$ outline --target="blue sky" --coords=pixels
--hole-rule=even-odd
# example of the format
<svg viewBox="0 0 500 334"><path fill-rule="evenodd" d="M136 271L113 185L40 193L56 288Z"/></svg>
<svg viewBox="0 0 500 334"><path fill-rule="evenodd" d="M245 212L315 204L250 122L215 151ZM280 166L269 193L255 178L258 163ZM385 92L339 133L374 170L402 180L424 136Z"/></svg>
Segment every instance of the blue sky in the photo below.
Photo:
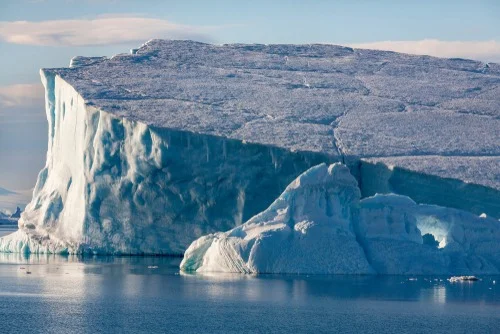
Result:
<svg viewBox="0 0 500 334"><path fill-rule="evenodd" d="M457 1L400 1L392 0L370 1L366 0L336 1L247 1L73 0L0 0L0 187L17 190L34 187L37 172L44 165L47 138L43 95L38 72L39 68L68 66L70 58L76 55L112 55L132 48L151 38L170 38L193 39L215 43L241 42L246 43L332 43L449 57L461 57L500 62L500 0Z"/></svg>

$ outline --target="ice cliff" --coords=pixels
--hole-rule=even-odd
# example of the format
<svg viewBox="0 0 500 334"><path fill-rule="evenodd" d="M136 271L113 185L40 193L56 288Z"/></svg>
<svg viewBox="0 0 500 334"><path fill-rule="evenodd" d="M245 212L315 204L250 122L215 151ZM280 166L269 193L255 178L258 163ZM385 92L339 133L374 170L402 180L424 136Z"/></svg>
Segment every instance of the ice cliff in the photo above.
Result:
<svg viewBox="0 0 500 334"><path fill-rule="evenodd" d="M500 223L495 219L477 216L463 211L435 206L417 204L406 196L392 194L388 195L378 195L361 200L356 181L344 165L337 163L329 166L322 164L311 168L293 181L270 207L244 224L226 232L220 232L204 236L193 242L186 251L180 268L188 272L273 273L329 274L467 274L473 273L500 274ZM424 241L423 235L432 242Z"/></svg>
<svg viewBox="0 0 500 334"><path fill-rule="evenodd" d="M310 167L323 163L344 162L358 181L362 199L378 193L396 193L409 196L416 202L435 204L500 218L500 99L500 66L462 59L444 59L326 45L213 45L187 41L152 40L133 52L112 57L74 57L69 68L42 69L41 76L46 89L46 110L49 127L49 141L45 168L40 172L32 199L19 221L19 232L0 239L0 250L14 252L157 254L181 254L193 240L203 235L234 228L268 207L292 180Z"/></svg>

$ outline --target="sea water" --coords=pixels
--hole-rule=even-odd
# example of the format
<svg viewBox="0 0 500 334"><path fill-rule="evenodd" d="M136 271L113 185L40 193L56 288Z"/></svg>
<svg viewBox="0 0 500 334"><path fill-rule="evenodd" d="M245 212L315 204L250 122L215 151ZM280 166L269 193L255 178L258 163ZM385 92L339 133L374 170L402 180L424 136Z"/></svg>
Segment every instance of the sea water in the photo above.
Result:
<svg viewBox="0 0 500 334"><path fill-rule="evenodd" d="M0 254L0 333L99 333L122 332L145 333L168 332L232 332L236 333L279 332L361 332L394 333L411 332L456 333L498 333L500 326L500 277L486 276L475 282L451 283L441 276L381 276L241 275L235 274L189 275L179 272L180 258L155 257L76 257L8 254Z"/></svg>

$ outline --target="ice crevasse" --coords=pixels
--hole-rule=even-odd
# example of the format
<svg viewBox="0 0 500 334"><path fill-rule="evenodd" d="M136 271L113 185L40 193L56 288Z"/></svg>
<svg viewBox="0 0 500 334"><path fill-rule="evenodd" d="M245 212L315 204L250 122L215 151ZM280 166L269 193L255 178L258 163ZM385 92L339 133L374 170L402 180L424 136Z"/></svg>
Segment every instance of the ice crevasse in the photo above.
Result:
<svg viewBox="0 0 500 334"><path fill-rule="evenodd" d="M220 232L204 236L193 242L186 251L180 267L187 272L264 273L331 274L445 274L476 273L498 274L500 270L500 223L495 219L477 216L464 211L430 205L418 205L408 197L394 194L381 195L360 199L360 191L355 180L346 166L338 163L329 165L323 164L313 167L295 179L269 207L242 225L225 232ZM430 238L433 242L424 241L423 235Z"/></svg>

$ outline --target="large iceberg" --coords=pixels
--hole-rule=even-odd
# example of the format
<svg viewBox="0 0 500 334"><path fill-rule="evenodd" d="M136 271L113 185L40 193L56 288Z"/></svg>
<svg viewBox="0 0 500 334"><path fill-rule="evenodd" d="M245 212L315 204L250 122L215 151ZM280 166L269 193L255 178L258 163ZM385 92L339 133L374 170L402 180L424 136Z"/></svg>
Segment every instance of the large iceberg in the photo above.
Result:
<svg viewBox="0 0 500 334"><path fill-rule="evenodd" d="M322 163L344 162L358 181L362 199L378 193L396 193L409 196L416 202L435 204L500 218L500 140L499 97L500 65L460 59L444 59L326 45L213 45L188 41L151 40L133 52L112 57L74 57L69 68L43 69L40 74L45 88L49 138L46 165L39 175L32 199L19 221L19 232L0 239L0 250L11 252L155 254L182 254L194 239L210 233L232 229L268 207L296 177L309 168Z"/></svg>
<svg viewBox="0 0 500 334"><path fill-rule="evenodd" d="M493 218L479 217L460 210L417 204L406 196L392 194L378 195L360 200L360 191L354 178L344 165L337 163L329 166L322 164L311 168L294 180L270 207L244 224L226 232L220 232L204 236L193 242L186 251L180 266L183 271L190 272L337 274L468 274L475 273L500 274L500 223ZM423 235L432 242L424 241Z"/></svg>

